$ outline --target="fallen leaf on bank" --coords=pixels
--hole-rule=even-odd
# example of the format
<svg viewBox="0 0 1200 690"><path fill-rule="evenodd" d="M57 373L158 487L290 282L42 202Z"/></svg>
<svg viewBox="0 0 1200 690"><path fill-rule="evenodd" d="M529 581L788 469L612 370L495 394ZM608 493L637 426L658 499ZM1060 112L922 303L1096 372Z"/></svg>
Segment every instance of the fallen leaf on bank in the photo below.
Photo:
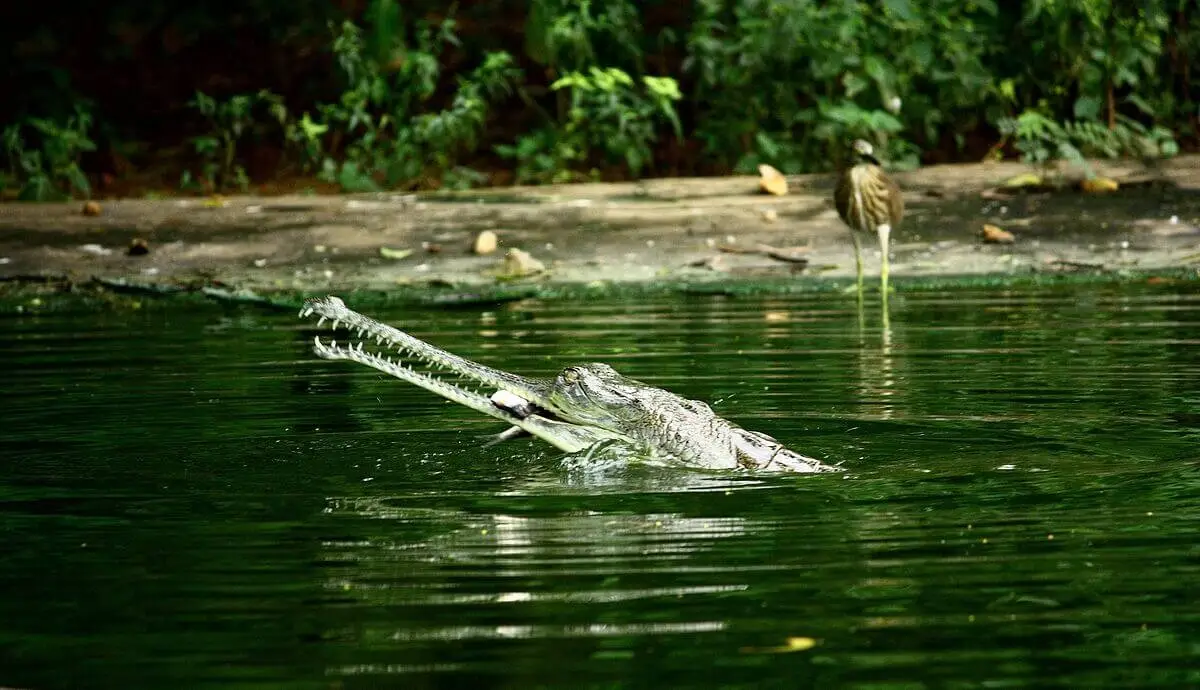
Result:
<svg viewBox="0 0 1200 690"><path fill-rule="evenodd" d="M495 252L498 247L498 236L494 231L488 230L484 230L477 235L473 244L473 250L476 255L486 255Z"/></svg>
<svg viewBox="0 0 1200 690"><path fill-rule="evenodd" d="M411 256L415 251L411 249L394 249L387 247L380 247L380 255L384 258L392 260L400 260Z"/></svg>
<svg viewBox="0 0 1200 690"><path fill-rule="evenodd" d="M757 167L760 173L760 178L759 182L761 190L766 193L779 196L786 195L788 191L788 187L786 178L780 171L769 165L765 164L761 164Z"/></svg>
<svg viewBox="0 0 1200 690"><path fill-rule="evenodd" d="M1001 189L1012 190L1034 187L1041 187L1045 184L1043 179L1040 175L1033 173L1025 173L1015 176L1004 181L1001 185Z"/></svg>
<svg viewBox="0 0 1200 690"><path fill-rule="evenodd" d="M1098 176L1081 180L1079 184L1081 190L1086 193L1097 194L1101 194L1114 192L1119 189L1119 182L1110 178Z"/></svg>
<svg viewBox="0 0 1200 690"><path fill-rule="evenodd" d="M112 254L112 250L95 243L88 243L90 244L85 244L80 247L81 250L87 253L99 256L104 256Z"/></svg>
<svg viewBox="0 0 1200 690"><path fill-rule="evenodd" d="M982 238L985 243L1010 244L1015 242L1015 237L1012 233L991 224L984 224L981 233Z"/></svg>

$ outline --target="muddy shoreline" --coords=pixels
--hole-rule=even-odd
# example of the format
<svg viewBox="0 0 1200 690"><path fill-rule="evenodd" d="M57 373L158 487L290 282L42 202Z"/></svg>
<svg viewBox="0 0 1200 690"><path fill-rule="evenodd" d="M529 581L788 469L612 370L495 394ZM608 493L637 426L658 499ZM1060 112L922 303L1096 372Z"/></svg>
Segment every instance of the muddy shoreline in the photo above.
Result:
<svg viewBox="0 0 1200 690"><path fill-rule="evenodd" d="M431 296L524 294L574 288L605 289L675 285L720 289L768 285L817 290L843 286L854 273L852 245L831 204L832 176L789 176L789 194L777 197L760 194L755 177L651 180L642 182L497 189L458 194L312 196L100 201L99 215L83 215L80 204L0 204L0 281L9 286L67 281L167 292L202 289L263 296L366 291ZM905 192L908 214L893 238L892 269L898 291L912 281L984 276L999 280L1083 272L1116 274L1164 271L1189 280L1200 276L1200 156L1183 156L1149 170L1138 162L1095 163L1096 172L1122 182L1119 191L1098 196L1068 189L1049 193L996 194L998 185L1029 168L1013 163L936 166L894 175ZM503 263L506 251L520 248L547 268L537 275L518 277ZM1013 244L984 244L979 237L984 222L1014 233ZM500 243L496 252L479 256L471 250L476 236L489 229ZM865 257L869 276L878 269L878 249L869 247ZM140 241L147 251L129 250Z"/></svg>

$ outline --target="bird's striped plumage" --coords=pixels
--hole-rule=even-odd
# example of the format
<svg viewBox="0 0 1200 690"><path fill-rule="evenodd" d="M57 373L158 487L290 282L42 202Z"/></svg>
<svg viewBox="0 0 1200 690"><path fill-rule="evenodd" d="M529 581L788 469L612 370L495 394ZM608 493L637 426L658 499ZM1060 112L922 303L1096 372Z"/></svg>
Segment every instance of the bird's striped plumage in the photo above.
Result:
<svg viewBox="0 0 1200 690"><path fill-rule="evenodd" d="M897 184L884 172L869 143L858 139L853 146L855 163L844 170L839 176L834 195L835 206L842 221L851 229L855 250L858 293L861 300L863 276L859 233L868 234L878 238L881 251L881 282L882 300L886 310L888 283L888 249L890 232L898 227L903 217L904 205L902 194Z"/></svg>
<svg viewBox="0 0 1200 690"><path fill-rule="evenodd" d="M835 193L835 205L840 217L853 231L875 235L879 226L887 224L895 230L904 214L904 202L898 186L884 172L878 164L865 160L849 168L840 176Z"/></svg>

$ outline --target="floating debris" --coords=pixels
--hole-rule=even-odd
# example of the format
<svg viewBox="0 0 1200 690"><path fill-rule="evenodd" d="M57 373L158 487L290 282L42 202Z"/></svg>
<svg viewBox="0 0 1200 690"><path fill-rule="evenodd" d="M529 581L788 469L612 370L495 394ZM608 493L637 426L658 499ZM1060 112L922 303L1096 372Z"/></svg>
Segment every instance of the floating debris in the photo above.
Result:
<svg viewBox="0 0 1200 690"><path fill-rule="evenodd" d="M90 216L92 217L100 215L102 210L100 204L94 201L87 201L82 208L82 214L85 216Z"/></svg>
<svg viewBox="0 0 1200 690"><path fill-rule="evenodd" d="M787 637L783 645L768 647L743 647L738 650L744 654L769 654L792 653L810 650L816 647L820 642L816 639L811 637L801 636Z"/></svg>
<svg viewBox="0 0 1200 690"><path fill-rule="evenodd" d="M150 250L147 241L141 238L134 238L131 243L127 251L127 256L143 256L148 254Z"/></svg>

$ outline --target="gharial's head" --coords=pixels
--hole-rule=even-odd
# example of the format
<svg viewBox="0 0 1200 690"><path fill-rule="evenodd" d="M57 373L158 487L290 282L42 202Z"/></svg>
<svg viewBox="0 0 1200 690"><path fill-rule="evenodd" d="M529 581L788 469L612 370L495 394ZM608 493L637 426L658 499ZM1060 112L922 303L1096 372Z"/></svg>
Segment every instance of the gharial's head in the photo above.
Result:
<svg viewBox="0 0 1200 690"><path fill-rule="evenodd" d="M568 421L611 429L616 426L638 421L641 415L641 403L635 395L642 386L618 373L611 367L602 363L590 363L568 367L561 371L554 379L548 395L550 406L557 415Z"/></svg>

